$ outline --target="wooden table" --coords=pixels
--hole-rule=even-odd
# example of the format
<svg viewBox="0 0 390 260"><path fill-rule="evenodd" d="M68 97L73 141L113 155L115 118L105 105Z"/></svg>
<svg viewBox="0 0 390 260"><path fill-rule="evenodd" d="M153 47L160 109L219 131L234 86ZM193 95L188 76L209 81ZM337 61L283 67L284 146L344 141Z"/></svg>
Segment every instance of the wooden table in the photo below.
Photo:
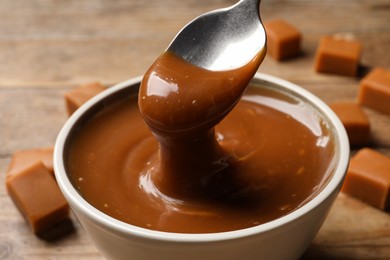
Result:
<svg viewBox="0 0 390 260"><path fill-rule="evenodd" d="M102 259L76 221L74 231L58 240L50 242L39 239L32 234L11 201L5 189L5 173L14 150L53 146L57 134L67 117L64 108L63 93L82 83L99 81L107 85L112 85L143 73L154 60L166 47L179 29L191 19L203 12L233 4L236 0L167 0L163 1L125 0L107 1L79 0L23 0L0 1L0 183L0 259ZM303 34L303 54L298 58L279 63L267 57L259 71L284 78L302 86L320 97L326 102L355 99L360 78L318 74L313 70L313 62L318 40L322 35L340 33L352 34L364 44L361 64L369 68L380 66L390 68L390 2L386 0L324 0L320 1L304 0L279 1L275 0L263 0L261 13L264 21L276 18L283 18L296 26ZM302 259L390 259L390 214L373 208L345 195L340 194L329 216L315 240ZM390 156L390 117L367 109L372 126L372 147Z"/></svg>

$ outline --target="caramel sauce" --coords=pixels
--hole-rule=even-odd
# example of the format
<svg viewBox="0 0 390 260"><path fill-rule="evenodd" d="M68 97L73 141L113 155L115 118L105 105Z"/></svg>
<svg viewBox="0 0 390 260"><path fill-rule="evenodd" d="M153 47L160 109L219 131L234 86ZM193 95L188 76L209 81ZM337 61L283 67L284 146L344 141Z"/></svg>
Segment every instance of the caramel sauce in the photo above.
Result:
<svg viewBox="0 0 390 260"><path fill-rule="evenodd" d="M159 142L159 157L151 170L151 179L161 193L180 200L188 201L201 198L208 199L228 196L237 189L235 181L229 177L234 170L235 158L221 147L216 139L214 126L222 120L231 110L239 100L257 69L263 57L261 53L245 66L227 71L211 71L196 67L168 52L164 52L155 62L146 73L141 83L138 101L140 112L144 119Z"/></svg>
<svg viewBox="0 0 390 260"><path fill-rule="evenodd" d="M217 75L202 70L187 84L186 78L193 70L187 71L186 64L163 55L149 70L140 87L139 97L126 97L108 106L93 117L78 130L70 146L67 165L71 180L82 196L96 208L117 219L137 226L155 230L184 233L203 233L229 231L250 227L273 220L294 211L317 194L333 169L334 143L326 122L305 102L285 93L263 86L249 87L243 96L247 84L255 72L252 65L240 71ZM176 67L168 66L166 62L174 62Z"/></svg>

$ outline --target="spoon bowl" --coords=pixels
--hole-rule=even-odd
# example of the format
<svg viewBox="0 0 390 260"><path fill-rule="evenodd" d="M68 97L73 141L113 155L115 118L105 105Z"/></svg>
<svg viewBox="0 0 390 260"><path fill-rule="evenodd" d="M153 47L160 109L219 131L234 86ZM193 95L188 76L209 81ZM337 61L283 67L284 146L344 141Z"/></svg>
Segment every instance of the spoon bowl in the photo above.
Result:
<svg viewBox="0 0 390 260"><path fill-rule="evenodd" d="M241 0L231 7L215 10L204 14L198 17L189 23L178 33L169 46L167 50L173 53L191 64L207 70L216 71L232 70L243 66L259 55L263 56L259 59L258 66L260 64L265 55L266 45L266 35L264 27L261 22L260 13L260 0Z"/></svg>

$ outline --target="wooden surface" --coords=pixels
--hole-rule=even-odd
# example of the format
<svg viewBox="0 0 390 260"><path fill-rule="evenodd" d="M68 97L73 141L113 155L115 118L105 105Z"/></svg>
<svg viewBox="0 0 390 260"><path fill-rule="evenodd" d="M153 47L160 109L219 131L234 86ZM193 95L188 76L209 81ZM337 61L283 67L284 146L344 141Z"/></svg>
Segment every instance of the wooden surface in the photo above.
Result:
<svg viewBox="0 0 390 260"><path fill-rule="evenodd" d="M102 259L74 218L74 230L62 238L49 242L35 237L29 230L23 219L12 203L5 189L5 175L12 153L16 150L53 145L57 134L66 119L62 93L80 84L91 81L100 81L108 86L143 73L157 56L162 52L179 29L192 18L204 12L233 4L234 0L148 0L80 0L61 1L57 0L0 0L0 208L0 259ZM301 57L284 62L277 62L267 57L259 71L281 77L303 86L327 102L342 100L355 100L359 79L355 78L318 74L313 71L313 60L319 38L325 34L348 33L362 41L364 48L361 63L365 68L380 66L390 68L390 0L324 0L320 1L304 0L263 0L261 13L264 21L276 18L282 18L294 24L304 34ZM390 214L368 206L341 193L324 225L302 259L390 259ZM372 146L390 157L390 117L367 109L372 127Z"/></svg>

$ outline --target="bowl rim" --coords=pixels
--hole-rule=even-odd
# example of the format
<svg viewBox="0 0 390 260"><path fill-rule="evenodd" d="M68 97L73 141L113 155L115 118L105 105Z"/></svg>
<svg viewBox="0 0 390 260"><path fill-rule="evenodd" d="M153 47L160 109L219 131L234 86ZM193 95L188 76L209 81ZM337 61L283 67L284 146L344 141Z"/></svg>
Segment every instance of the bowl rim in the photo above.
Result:
<svg viewBox="0 0 390 260"><path fill-rule="evenodd" d="M100 211L87 202L76 190L69 179L64 166L64 148L68 135L81 116L99 101L120 90L140 83L142 79L141 75L115 85L100 93L89 100L71 115L64 125L59 133L55 143L53 159L55 174L60 189L72 208L77 212L81 212L96 224L100 226L104 226L117 233L126 236L133 236L144 239L150 239L162 241L189 242L215 242L236 239L255 235L260 233L264 233L287 224L298 219L318 206L340 188L347 171L350 149L347 134L343 125L334 112L321 100L313 94L299 86L295 84L277 77L262 73L256 73L253 79L265 81L279 86L283 89L295 93L311 102L314 107L318 108L322 115L327 119L334 131L338 135L336 147L339 149L339 157L334 172L324 188L314 197L309 201L299 208L286 215L279 218L256 226L238 230L214 233L200 233L196 234L188 233L178 233L158 231L147 229L123 222L112 217Z"/></svg>

